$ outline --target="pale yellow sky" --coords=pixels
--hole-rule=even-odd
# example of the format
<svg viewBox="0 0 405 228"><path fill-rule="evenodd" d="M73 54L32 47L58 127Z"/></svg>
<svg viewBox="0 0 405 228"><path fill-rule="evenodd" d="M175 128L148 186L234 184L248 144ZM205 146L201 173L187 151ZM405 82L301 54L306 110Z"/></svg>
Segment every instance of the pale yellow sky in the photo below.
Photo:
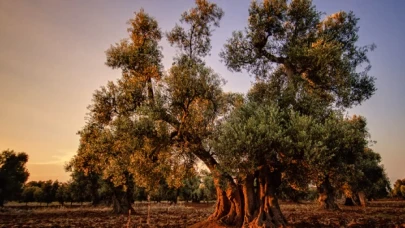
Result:
<svg viewBox="0 0 405 228"><path fill-rule="evenodd" d="M69 175L63 171L63 166L75 153L78 147L79 139L76 133L85 123L86 107L90 104L93 91L120 76L120 71L108 69L105 65L105 50L112 44L127 36L126 23L141 7L157 19L163 31L171 29L179 19L181 13L192 6L193 1L175 0L170 1L148 0L129 1L83 0L0 0L0 99L1 103L0 118L0 150L11 149L28 153L29 157L28 168L31 174L30 180L58 179L65 182ZM371 73L377 77L377 94L363 105L350 111L351 114L361 114L367 118L372 138L379 142L373 148L382 155L384 165L392 182L399 178L405 178L404 151L402 144L405 133L405 95L404 91L405 79L402 72L405 60L402 56L405 51L404 39L405 35L405 27L401 24L405 19L400 6L395 6L395 1L386 4L381 1L360 0L356 1L315 1L318 9L330 13L340 10L353 10L360 19L360 41L362 45L374 42L377 46L377 50L369 55L373 66ZM227 80L225 90L244 92L249 88L251 79L245 75L230 73L219 60L218 54L222 46L234 30L241 29L245 26L249 1L225 1L217 0L218 4L224 9L225 15L221 23L221 27L214 32L212 54L207 60L207 64ZM162 41L165 68L171 65L171 59L174 53L166 41ZM387 13L374 17L383 7Z"/></svg>
<svg viewBox="0 0 405 228"><path fill-rule="evenodd" d="M28 168L31 174L30 179L56 179L65 180L69 177L63 170L63 165L76 153L79 137L75 134L83 126L86 107L90 104L92 91L120 74L109 70L104 64L104 50L108 47L108 43L99 44L88 36L91 31L93 38L106 36L108 32L101 28L91 28L97 22L85 20L86 16L77 9L71 8L67 10L50 1L0 1L0 94L3 108L0 112L0 150L9 149L28 152L29 156ZM84 25L90 27L87 32L82 29L76 29L73 21L69 21L71 15L77 15L76 21L82 19ZM47 9L37 2L47 4Z"/></svg>

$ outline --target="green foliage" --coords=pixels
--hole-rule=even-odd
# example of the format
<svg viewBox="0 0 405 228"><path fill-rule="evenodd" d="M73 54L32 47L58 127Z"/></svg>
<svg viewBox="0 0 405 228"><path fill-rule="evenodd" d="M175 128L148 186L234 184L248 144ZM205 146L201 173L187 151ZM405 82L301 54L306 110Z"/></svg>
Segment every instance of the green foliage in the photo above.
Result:
<svg viewBox="0 0 405 228"><path fill-rule="evenodd" d="M304 197L309 183L321 185L326 178L337 188L349 181L356 192L364 190L369 198L381 197L388 192L389 182L385 175L383 168L379 166L380 156L367 148L369 135L366 128L366 122L364 118L355 116L351 118L346 118L338 112L334 112L324 121L300 114L291 110L282 110L273 104L259 104L248 101L225 118L219 128L214 143L214 148L219 161L224 166L223 170L242 180L249 174L253 174L260 166L269 165L274 169L282 172L283 183L280 190L284 196L296 200Z"/></svg>
<svg viewBox="0 0 405 228"><path fill-rule="evenodd" d="M278 1L266 0L261 3L254 1L250 5L248 24L244 31L235 31L224 47L220 55L229 69L238 72L245 70L257 79L247 95L247 104L230 115L221 126L216 141L218 157L235 174L253 174L259 166L266 164L282 172L283 184L280 189L291 196L305 190L309 183L320 185L326 178L337 188L357 176L363 176L371 174L360 175L362 171L354 172L361 169L363 153L368 144L368 134L365 120L360 117L346 118L341 114L344 109L361 103L375 92L374 77L367 75L370 68L367 52L374 49L374 45L357 47L358 33L357 19L352 12L340 12L321 18L322 13L317 11L310 1ZM368 190L372 195L374 190L370 187Z"/></svg>
<svg viewBox="0 0 405 228"><path fill-rule="evenodd" d="M21 195L21 200L26 203L32 202L36 201L35 200L34 194L38 187L34 186L25 186Z"/></svg>
<svg viewBox="0 0 405 228"><path fill-rule="evenodd" d="M17 153L12 150L4 150L0 155L0 206L3 206L5 200L10 200L17 199L22 192L24 183L27 181L29 174L25 166L28 160L28 156L25 152Z"/></svg>
<svg viewBox="0 0 405 228"><path fill-rule="evenodd" d="M219 27L219 22L223 15L224 14L222 10L214 4L204 0L196 0L196 7L189 10L183 13L181 17L180 22L185 24L190 27L188 30L176 24L176 25L167 35L168 40L171 45L175 45L186 54L189 58L194 59L197 57L205 57L209 53L211 48L210 39L213 31L212 26Z"/></svg>
<svg viewBox="0 0 405 228"><path fill-rule="evenodd" d="M146 190L145 192L145 188L135 186L134 191L134 200L137 201L147 201L148 196L147 195Z"/></svg>
<svg viewBox="0 0 405 228"><path fill-rule="evenodd" d="M63 206L65 202L67 202L69 199L69 188L67 183L62 183L58 188L55 195L55 199Z"/></svg>
<svg viewBox="0 0 405 228"><path fill-rule="evenodd" d="M40 203L44 202L45 198L44 191L39 187L35 187L34 196L34 198L36 202L40 202Z"/></svg>
<svg viewBox="0 0 405 228"><path fill-rule="evenodd" d="M160 202L164 200L171 201L169 202L177 203L178 189L172 188L174 187L169 187L169 186L164 179L162 179L159 184L154 186L154 188L149 194L151 198L152 201Z"/></svg>
<svg viewBox="0 0 405 228"><path fill-rule="evenodd" d="M122 70L122 77L115 82L111 82L94 93L93 101L89 108L88 122L79 133L81 140L77 155L73 158L67 168L73 172L83 172L86 177L93 173L101 176L103 180L113 184L113 189L121 189L132 196L140 189L159 198L159 192L175 192L184 185L181 180L192 172L195 156L192 154L196 146L201 147L201 142L211 134L217 114L223 111L224 97L220 88L223 82L213 70L206 66L201 58L207 55L211 47L210 42L212 27L218 26L223 13L215 4L198 0L194 9L183 14L181 21L186 27L176 26L167 36L170 43L180 48L180 55L176 57L173 66L166 76L162 74L161 55L158 43L161 38L161 33L156 21L142 10L136 13L134 19L130 20L129 38L112 46L106 51L107 59L106 63L110 68ZM171 198L166 195L162 198Z"/></svg>
<svg viewBox="0 0 405 228"><path fill-rule="evenodd" d="M337 186L343 184L349 174L353 173L355 169L355 165L356 161L363 152L365 147L367 144L367 138L368 134L365 128L365 122L363 118L354 116L353 118L344 118L341 114L337 114L328 118L323 125L319 125L317 136L319 144L315 150L311 150L306 156L310 163L311 170L314 174L313 179L318 186L326 177Z"/></svg>
<svg viewBox="0 0 405 228"><path fill-rule="evenodd" d="M201 175L202 181L202 185L200 185L200 189L202 189L203 193L203 199L208 201L217 199L216 198L216 191L214 182L212 174L210 172L203 170L202 169Z"/></svg>
<svg viewBox="0 0 405 228"><path fill-rule="evenodd" d="M261 166L270 165L273 169L283 173L284 180L298 189L305 189L308 183L305 168L308 162L305 158L305 154L309 153L316 145L315 141L313 137L317 128L317 123L309 117L290 110L283 111L273 104L259 104L255 102L248 102L236 109L226 118L223 121L219 128L213 145L218 159L223 166L223 170L242 180L249 174L254 174Z"/></svg>
<svg viewBox="0 0 405 228"><path fill-rule="evenodd" d="M363 152L357 160L356 163L356 170L350 175L350 179L349 184L354 192L358 192L361 191L365 192L367 198L372 199L387 197L391 191L390 182L385 172L384 167L380 164L381 160L381 156L369 148L365 148Z"/></svg>
<svg viewBox="0 0 405 228"><path fill-rule="evenodd" d="M59 189L63 184L57 181L47 180L49 181L31 181L29 182L24 186L23 197L24 202L32 202L34 201L42 203L43 202L47 204L51 203L57 200L57 192L58 194ZM27 201L30 200L32 201Z"/></svg>
<svg viewBox="0 0 405 228"><path fill-rule="evenodd" d="M267 79L272 80L276 73L282 73L284 81L294 87L295 99L300 99L307 96L307 92L311 91L310 95L316 98L326 106L332 103L338 106L347 107L358 104L369 98L375 92L374 78L368 75L370 67L367 52L373 50L375 45L361 47L357 46L359 28L357 24L358 20L353 13L339 12L328 16L321 20L321 13L316 10L311 1L292 1L288 3L284 1L266 0L260 3L253 0L249 10L248 26L242 31L235 31L224 47L221 56L229 69L236 71L246 70L258 79ZM357 72L360 67L366 65L362 71ZM289 85L281 89L282 94Z"/></svg>
<svg viewBox="0 0 405 228"><path fill-rule="evenodd" d="M97 198L97 196L92 197L92 193L97 195L97 186L92 186L91 180L91 176L87 176L82 172L73 172L71 175L71 179L67 184L67 191L70 196L69 197L71 201L75 202L79 202L90 201L95 198ZM96 189L92 189L92 187L94 188Z"/></svg>
<svg viewBox="0 0 405 228"><path fill-rule="evenodd" d="M247 103L234 111L222 124L218 131L214 148L222 165L228 168L226 171L230 172L234 175L241 173L242 175L253 172L258 166L263 165L261 162L266 162L266 160L272 160L283 143L283 130L281 124L281 115L279 111L276 107L267 105L259 105L255 103Z"/></svg>
<svg viewBox="0 0 405 228"><path fill-rule="evenodd" d="M49 181L44 182L41 188L43 192L43 202L47 203L47 205L52 202L54 201L55 197L54 193L57 193L54 191L53 184L52 180L47 180Z"/></svg>
<svg viewBox="0 0 405 228"><path fill-rule="evenodd" d="M179 196L181 200L188 201L197 202L215 200L216 198L216 192L213 180L212 174L207 171L203 170L200 174L189 177L183 180L183 186L179 190Z"/></svg>
<svg viewBox="0 0 405 228"><path fill-rule="evenodd" d="M180 196L182 200L187 201L194 201L192 202L200 201L199 197L197 196L199 195L198 193L201 182L198 176L193 176L183 180L183 186L180 190Z"/></svg>

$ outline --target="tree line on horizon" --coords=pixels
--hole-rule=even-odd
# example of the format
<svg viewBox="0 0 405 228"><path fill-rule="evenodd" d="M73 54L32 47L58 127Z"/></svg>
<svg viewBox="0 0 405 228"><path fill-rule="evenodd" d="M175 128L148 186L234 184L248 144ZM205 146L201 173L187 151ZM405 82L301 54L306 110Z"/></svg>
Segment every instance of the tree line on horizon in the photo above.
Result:
<svg viewBox="0 0 405 228"><path fill-rule="evenodd" d="M82 172L72 172L70 180L66 182L59 182L58 180L34 181L27 182L29 173L25 166L28 159L27 153L17 153L11 150L5 150L0 155L0 206L4 206L4 202L11 201L29 203L35 202L48 205L53 202L58 202L63 206L67 203L76 203L91 202L92 206L107 205L112 205L113 201L114 193L118 191L111 182L106 181L97 175L86 175ZM198 203L202 201L206 202L215 200L215 190L213 180L211 174L205 170L197 172L183 180L183 186L180 188L170 188L164 180L160 182L153 194L149 194L149 200L156 202L168 201L171 203L177 203L177 200ZM133 197L133 201L148 201L148 195L143 187L134 186ZM68 166L65 171L70 171Z"/></svg>
<svg viewBox="0 0 405 228"><path fill-rule="evenodd" d="M90 202L92 206L112 205L114 194L114 188L112 183L108 183L100 176L94 175L92 176L86 175L82 172L71 172L71 179L66 182L62 182L49 180L43 181L28 181L25 177L29 177L29 172L24 166L26 162L25 153L16 153L10 149L2 152L1 156L0 177L2 181L0 187L0 193L10 192L2 196L3 203L8 201L21 202L26 204L35 202L40 204L44 203L47 207L50 203L57 202L63 207L66 203L79 203L81 204ZM153 194L147 193L144 188L134 187L133 203L136 202L148 201L148 195L150 195L150 201L159 203L165 201L175 205L178 201L198 203L203 202L208 202L216 200L216 193L212 176L207 170L202 170L194 175L183 180L183 186L177 189L169 187L167 183L162 180L159 186L155 186L156 190ZM309 187L305 190L298 190L286 184L280 185L280 199L298 203L302 201L311 201L316 199L317 192L316 189ZM376 186L374 192L367 192L367 199L370 200L388 197L405 198L405 180L399 180L395 182L394 187L390 193L387 192L384 185ZM340 196L345 198L345 205L361 205L360 198L347 194L347 186L343 186L340 190ZM12 172L5 173L5 167ZM4 183L8 183L8 186L14 186L6 188ZM10 180L5 180L4 176L8 176ZM66 171L70 172L69 167L66 167ZM16 176L23 177L19 179L15 179Z"/></svg>
<svg viewBox="0 0 405 228"><path fill-rule="evenodd" d="M339 194L345 194L347 204L365 204L366 200L388 196L390 185L381 161L381 156L371 148L372 142L365 117L345 114L347 109L361 104L375 93L375 78L368 74L371 67L367 54L374 49L375 45L358 46L358 21L353 12L338 12L324 17L309 0L280 1L276 0L253 1L248 9L249 15L245 29L233 32L223 47L220 57L230 71L247 73L254 78L251 88L244 94L223 91L224 79L204 62L211 49L211 38L224 13L217 5L206 0L195 0L195 6L181 15L179 23L170 31L162 33L156 20L142 9L129 20L128 38L114 44L106 51L106 65L123 73L115 82L111 81L94 92L84 127L79 131L80 141L77 153L66 167L74 174L82 174L86 177L97 177L109 185L112 192L113 212L126 213L132 209L136 188L142 188L149 197L158 192L162 183L175 190L183 188L188 177L195 175L195 164L201 162L209 169L216 200L215 210L207 220L194 226L205 227L212 223L220 223L232 226L267 227L286 227L287 223L277 199L284 198L295 200L303 199L314 185L321 209L339 210L336 200ZM162 69L162 48L159 43L163 37L177 50L170 69ZM396 195L402 194L402 182L398 182L400 191L394 190Z"/></svg>

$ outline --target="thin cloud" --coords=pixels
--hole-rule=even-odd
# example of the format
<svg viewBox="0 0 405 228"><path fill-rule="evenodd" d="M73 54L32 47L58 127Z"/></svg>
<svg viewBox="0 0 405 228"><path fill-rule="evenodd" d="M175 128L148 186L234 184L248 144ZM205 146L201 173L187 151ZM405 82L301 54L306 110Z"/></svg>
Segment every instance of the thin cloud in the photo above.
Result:
<svg viewBox="0 0 405 228"><path fill-rule="evenodd" d="M62 165L69 161L73 156L74 156L75 152L71 150L59 150L58 149L57 154L53 155L50 157L49 161L35 162L30 162L31 165Z"/></svg>

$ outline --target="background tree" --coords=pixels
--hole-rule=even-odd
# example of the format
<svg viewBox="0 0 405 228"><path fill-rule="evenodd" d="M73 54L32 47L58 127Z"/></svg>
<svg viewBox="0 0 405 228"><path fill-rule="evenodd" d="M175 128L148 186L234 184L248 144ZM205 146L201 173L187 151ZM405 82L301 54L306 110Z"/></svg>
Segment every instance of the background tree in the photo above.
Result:
<svg viewBox="0 0 405 228"><path fill-rule="evenodd" d="M392 190L392 196L395 197L401 198L405 198L405 179L398 179L394 184L394 186Z"/></svg>
<svg viewBox="0 0 405 228"><path fill-rule="evenodd" d="M28 187L35 187L33 186L37 187L41 187L41 185L45 182L43 181L30 181L26 183L25 186Z"/></svg>
<svg viewBox="0 0 405 228"><path fill-rule="evenodd" d="M34 196L35 201L40 203L41 206L41 203L45 201L45 197L44 192L40 187L35 187Z"/></svg>
<svg viewBox="0 0 405 228"><path fill-rule="evenodd" d="M336 210L334 209L339 209L336 203L336 195L339 188L346 182L353 172L357 169L356 162L360 157L367 145L367 133L365 120L362 118L354 116L353 118L346 118L340 114L337 115L326 120L320 131L320 135L322 143L318 150L311 151L310 155L311 172L315 174L312 178L314 180L319 192L319 196L318 200L322 208Z"/></svg>
<svg viewBox="0 0 405 228"><path fill-rule="evenodd" d="M383 166L380 164L381 160L381 156L370 148L366 147L356 162L356 169L349 176L349 180L344 192L346 196L346 200L345 205L353 205L356 203L365 206L366 200L376 199L386 197L388 196L391 189L390 183Z"/></svg>
<svg viewBox="0 0 405 228"><path fill-rule="evenodd" d="M34 194L37 188L38 187L32 186L24 186L23 192L22 192L21 196L21 200L26 203L26 206L29 202L33 202L35 201Z"/></svg>
<svg viewBox="0 0 405 228"><path fill-rule="evenodd" d="M134 200L137 201L141 201L139 202L146 201L147 201L148 197L148 195L146 191L145 192L145 188L141 187L135 186L134 193Z"/></svg>
<svg viewBox="0 0 405 228"><path fill-rule="evenodd" d="M200 186L204 194L204 200L209 201L216 200L216 193L214 181L212 174L208 171L206 170L202 170L200 173L200 174L202 181L202 182Z"/></svg>
<svg viewBox="0 0 405 228"><path fill-rule="evenodd" d="M63 207L65 205L63 204L69 200L69 195L68 197L69 191L68 184L66 183L61 183L58 188L55 195L55 200L59 202Z"/></svg>
<svg viewBox="0 0 405 228"><path fill-rule="evenodd" d="M0 206L3 206L6 200L12 200L17 198L22 192L24 183L27 181L29 174L25 166L28 160L28 155L23 152L17 153L12 150L4 150L0 155Z"/></svg>
<svg viewBox="0 0 405 228"><path fill-rule="evenodd" d="M57 192L54 191L53 181L51 180L47 180L49 181L45 181L42 185L41 188L43 192L43 203L44 201L47 205L47 206L55 200L55 195L53 194Z"/></svg>
<svg viewBox="0 0 405 228"><path fill-rule="evenodd" d="M183 180L183 186L179 190L179 195L180 199L187 202L189 201L193 202L198 203L205 200L205 201L216 200L216 191L214 181L211 173L205 170L201 170L199 174L196 172L194 175L188 177Z"/></svg>
<svg viewBox="0 0 405 228"><path fill-rule="evenodd" d="M184 179L182 188L180 188L180 194L181 200L188 202L189 201L193 201L193 195L195 195L195 191L199 188L200 184L200 180L197 175L196 177L195 175Z"/></svg>
<svg viewBox="0 0 405 228"><path fill-rule="evenodd" d="M88 172L87 175L82 171L72 170L72 168L68 164L67 169L67 170L71 171L71 181L70 185L72 185L72 190L78 188L76 189L81 189L81 196L77 196L83 200L89 201L91 202L93 206L97 206L99 204L100 200L100 195L98 191L100 187L101 178L100 175L93 172Z"/></svg>

